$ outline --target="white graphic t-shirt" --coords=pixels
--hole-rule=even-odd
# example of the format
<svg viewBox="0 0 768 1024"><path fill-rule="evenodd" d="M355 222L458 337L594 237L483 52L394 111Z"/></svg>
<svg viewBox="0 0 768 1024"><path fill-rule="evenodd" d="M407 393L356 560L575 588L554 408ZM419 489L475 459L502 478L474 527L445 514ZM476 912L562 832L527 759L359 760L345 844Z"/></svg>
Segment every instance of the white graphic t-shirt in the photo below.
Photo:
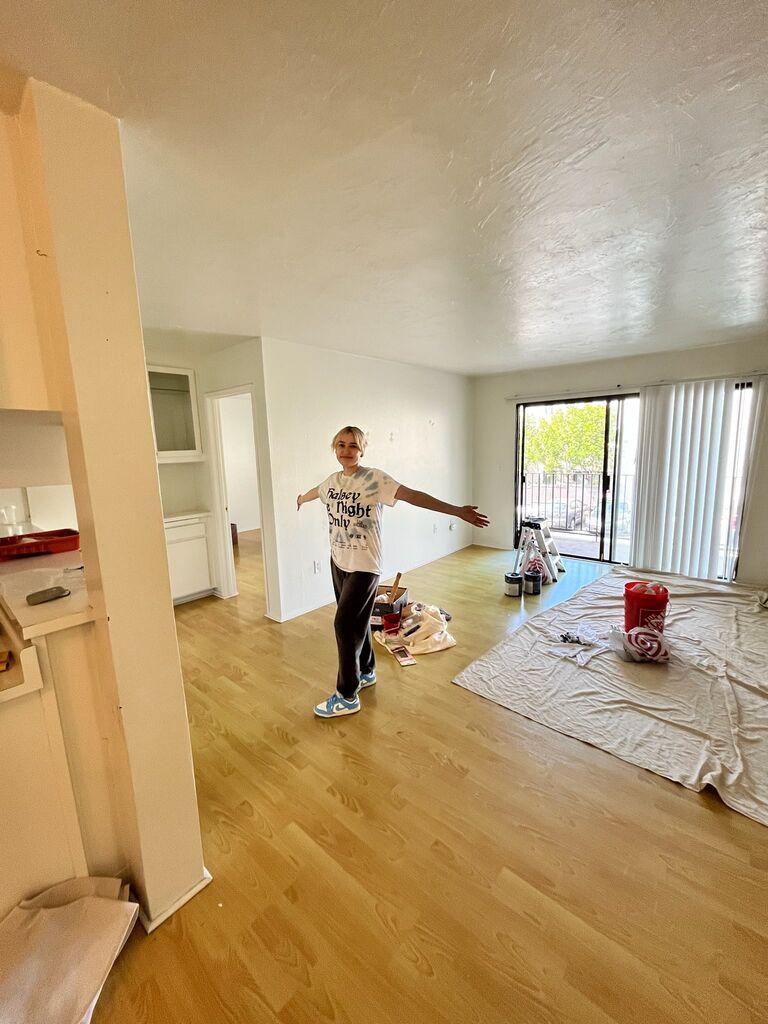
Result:
<svg viewBox="0 0 768 1024"><path fill-rule="evenodd" d="M383 505L394 506L398 483L381 470L360 466L352 476L345 476L342 471L332 474L317 487L328 513L331 556L337 567L349 572L358 571L380 574L382 569L382 554L381 531Z"/></svg>

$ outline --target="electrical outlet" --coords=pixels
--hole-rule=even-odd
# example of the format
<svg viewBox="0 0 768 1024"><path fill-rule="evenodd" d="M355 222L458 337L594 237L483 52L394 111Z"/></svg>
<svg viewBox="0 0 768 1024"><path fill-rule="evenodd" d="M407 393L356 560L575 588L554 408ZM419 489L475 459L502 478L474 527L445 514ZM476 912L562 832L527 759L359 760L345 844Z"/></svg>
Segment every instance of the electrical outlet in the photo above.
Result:
<svg viewBox="0 0 768 1024"><path fill-rule="evenodd" d="M454 531L456 527L456 526L455 522L451 520L449 523L449 531Z"/></svg>
<svg viewBox="0 0 768 1024"><path fill-rule="evenodd" d="M433 533L436 534L437 534L438 530L438 526L437 523L433 523Z"/></svg>
<svg viewBox="0 0 768 1024"><path fill-rule="evenodd" d="M314 574L319 574L321 570L321 565L320 561L314 560L313 563L313 570Z"/></svg>

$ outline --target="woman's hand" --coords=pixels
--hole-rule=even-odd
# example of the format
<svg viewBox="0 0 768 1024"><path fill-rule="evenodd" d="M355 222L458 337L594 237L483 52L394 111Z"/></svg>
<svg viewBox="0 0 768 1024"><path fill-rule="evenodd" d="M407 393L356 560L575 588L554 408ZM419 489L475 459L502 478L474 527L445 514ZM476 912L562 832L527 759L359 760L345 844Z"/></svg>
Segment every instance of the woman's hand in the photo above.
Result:
<svg viewBox="0 0 768 1024"><path fill-rule="evenodd" d="M487 516L479 512L477 506L466 505L461 508L459 514L460 518L474 527L483 528L489 526L490 522Z"/></svg>
<svg viewBox="0 0 768 1024"><path fill-rule="evenodd" d="M310 502L319 499L319 491L316 486L304 494L299 494L297 497L297 512L304 503Z"/></svg>

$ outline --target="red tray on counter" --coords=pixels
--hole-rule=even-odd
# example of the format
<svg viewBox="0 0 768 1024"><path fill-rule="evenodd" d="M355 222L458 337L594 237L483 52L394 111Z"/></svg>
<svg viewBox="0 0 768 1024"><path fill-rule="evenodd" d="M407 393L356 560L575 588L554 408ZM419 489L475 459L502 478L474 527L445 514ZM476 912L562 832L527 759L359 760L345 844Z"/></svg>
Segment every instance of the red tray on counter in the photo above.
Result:
<svg viewBox="0 0 768 1024"><path fill-rule="evenodd" d="M69 529L62 530L46 531L6 537L0 537L0 561L4 561L17 558L65 552L80 549L80 536L78 531Z"/></svg>

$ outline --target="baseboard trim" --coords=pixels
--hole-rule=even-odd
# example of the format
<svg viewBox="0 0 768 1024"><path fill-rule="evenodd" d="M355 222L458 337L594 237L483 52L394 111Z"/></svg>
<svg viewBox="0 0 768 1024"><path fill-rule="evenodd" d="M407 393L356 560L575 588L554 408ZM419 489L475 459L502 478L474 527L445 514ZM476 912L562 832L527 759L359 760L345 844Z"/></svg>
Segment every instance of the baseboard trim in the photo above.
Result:
<svg viewBox="0 0 768 1024"><path fill-rule="evenodd" d="M147 934L151 933L212 881L212 876L207 868L203 867L203 878L194 886L168 908L156 917L150 920L142 908L139 912L139 920Z"/></svg>
<svg viewBox="0 0 768 1024"><path fill-rule="evenodd" d="M291 610L281 617L276 616L267 611L265 617L279 623L290 621L326 606L333 602L333 596L331 592L327 601L320 603L313 603ZM400 569L403 575L451 556L474 545L471 540L447 552L410 565L406 568ZM380 577L382 582L394 578L395 572L389 570Z"/></svg>
<svg viewBox="0 0 768 1024"><path fill-rule="evenodd" d="M210 596L215 594L216 588L212 587L211 588L177 598L173 599L173 605L177 606L181 604L197 600L203 597Z"/></svg>

